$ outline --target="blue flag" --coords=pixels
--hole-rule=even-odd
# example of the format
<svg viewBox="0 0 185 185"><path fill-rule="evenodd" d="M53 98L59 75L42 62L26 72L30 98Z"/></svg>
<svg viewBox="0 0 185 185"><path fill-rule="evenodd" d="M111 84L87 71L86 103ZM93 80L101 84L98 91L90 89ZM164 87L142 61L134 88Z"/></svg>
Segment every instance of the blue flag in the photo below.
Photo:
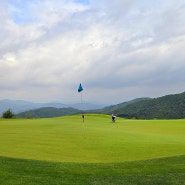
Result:
<svg viewBox="0 0 185 185"><path fill-rule="evenodd" d="M78 88L78 92L84 91L83 90L81 83L80 84Z"/></svg>

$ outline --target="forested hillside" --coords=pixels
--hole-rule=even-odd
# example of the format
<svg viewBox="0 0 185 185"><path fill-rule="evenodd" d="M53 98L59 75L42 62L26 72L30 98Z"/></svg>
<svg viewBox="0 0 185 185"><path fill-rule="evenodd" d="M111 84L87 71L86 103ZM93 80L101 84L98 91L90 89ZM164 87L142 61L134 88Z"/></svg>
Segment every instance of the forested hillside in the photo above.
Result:
<svg viewBox="0 0 185 185"><path fill-rule="evenodd" d="M17 117L24 118L45 118L54 117L70 115L76 114L80 113L80 110L72 108L57 108L49 107L45 107L43 108L37 109L23 112L16 115Z"/></svg>
<svg viewBox="0 0 185 185"><path fill-rule="evenodd" d="M151 98L138 98L127 102L125 102L115 105L108 106L103 108L104 109L101 109L93 110L98 113L99 112L106 114L110 114L111 112L115 112L116 110L127 106L128 105L138 102L139 102L143 100L148 100Z"/></svg>
<svg viewBox="0 0 185 185"><path fill-rule="evenodd" d="M162 119L176 119L185 118L185 92L182 93L173 95L168 95L161 97L152 99L144 100L130 104L121 108L119 108L111 112L118 116L127 118L146 119L155 119L153 118Z"/></svg>

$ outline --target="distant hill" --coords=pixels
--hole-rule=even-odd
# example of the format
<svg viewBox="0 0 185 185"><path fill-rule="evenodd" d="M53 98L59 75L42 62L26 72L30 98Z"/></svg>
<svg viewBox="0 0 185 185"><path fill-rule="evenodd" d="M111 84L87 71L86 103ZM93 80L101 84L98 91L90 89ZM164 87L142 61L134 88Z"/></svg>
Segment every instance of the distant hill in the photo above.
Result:
<svg viewBox="0 0 185 185"><path fill-rule="evenodd" d="M27 101L21 100L14 100L4 99L6 100L1 100L0 103L0 113L3 114L1 113L7 110L7 109L11 109L12 112L16 114L21 112L33 109L37 109L43 107L54 107L61 108L65 106L65 104L57 103L53 102L55 103L35 103Z"/></svg>
<svg viewBox="0 0 185 185"><path fill-rule="evenodd" d="M126 106L121 107L112 111L112 113L116 114L118 116L127 118L146 119L155 119L153 118L160 119L176 119L185 118L185 92L183 92L183 93L171 95L167 95L162 97L151 99L144 100L133 103Z"/></svg>
<svg viewBox="0 0 185 185"><path fill-rule="evenodd" d="M41 108L33 110L23 112L16 115L16 117L23 118L46 118L62 116L71 115L81 113L81 111L77 109L71 108L61 108L47 107L43 107L45 108Z"/></svg>
<svg viewBox="0 0 185 185"><path fill-rule="evenodd" d="M77 109L83 110L87 110L100 109L104 107L106 105L101 105L90 103L77 103L73 104L68 104L68 107L71 107Z"/></svg>
<svg viewBox="0 0 185 185"><path fill-rule="evenodd" d="M65 104L58 102L40 103L35 103L27 101L21 100L12 100L6 99L4 100L0 100L0 115L1 117L2 113L8 109L11 109L12 112L16 114L26 111L40 108L47 107L62 108L66 108L71 107L77 109L87 110L92 109L97 109L102 108L105 106L103 105L99 105L88 103L82 103L84 104L79 103L69 104Z"/></svg>
<svg viewBox="0 0 185 185"><path fill-rule="evenodd" d="M120 117L128 118L143 119L178 119L185 118L185 92L183 92L183 93L171 95L167 95L162 97L156 98L139 98L126 102L125 102L115 105L108 106L101 109L97 109L85 110L86 113L112 114L114 114ZM52 117L69 115L81 113L81 112L83 112L78 109L74 108L69 108L65 107L61 108L52 107L52 104L46 104L51 106L49 107L44 107L37 109L22 112L22 113L17 114L17 117L26 117L41 118ZM54 105L60 107L60 104ZM76 105L78 106L82 108L82 105ZM22 107L24 105L23 101L22 103ZM26 104L24 108L28 108L26 106Z"/></svg>
<svg viewBox="0 0 185 185"><path fill-rule="evenodd" d="M17 117L24 118L29 118L27 117L36 118L45 118L61 116L76 114L80 113L83 111L78 109L72 108L62 108L46 107L42 107L42 108L25 111L20 113L16 114ZM126 102L115 105L105 107L101 109L99 109L85 110L86 113L99 113L108 114L114 112L118 109L126 106L130 104L144 100L151 99L149 98L139 98ZM84 105L77 104L73 104L73 106L79 107L83 108ZM89 108L92 107L93 104L89 104ZM88 104L85 106L88 107ZM95 107L97 107L96 104Z"/></svg>
<svg viewBox="0 0 185 185"><path fill-rule="evenodd" d="M97 113L112 114L114 112L118 109L122 109L122 108L127 106L128 105L138 102L145 100L148 100L152 98L138 98L127 102L125 102L115 105L107 106L102 109L97 110L93 110Z"/></svg>

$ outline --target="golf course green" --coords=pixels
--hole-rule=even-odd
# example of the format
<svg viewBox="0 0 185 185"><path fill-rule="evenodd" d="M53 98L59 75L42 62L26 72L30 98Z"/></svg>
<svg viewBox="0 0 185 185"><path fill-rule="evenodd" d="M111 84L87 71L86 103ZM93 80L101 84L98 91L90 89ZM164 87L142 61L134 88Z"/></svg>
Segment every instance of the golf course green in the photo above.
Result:
<svg viewBox="0 0 185 185"><path fill-rule="evenodd" d="M4 185L15 184L29 184L33 185L42 184L46 185L57 184L149 184L185 184L185 119L173 120L133 120L118 118L115 124L111 122L110 116L106 115L100 115L86 114L84 124L80 115L68 116L45 119L0 119L0 184Z"/></svg>

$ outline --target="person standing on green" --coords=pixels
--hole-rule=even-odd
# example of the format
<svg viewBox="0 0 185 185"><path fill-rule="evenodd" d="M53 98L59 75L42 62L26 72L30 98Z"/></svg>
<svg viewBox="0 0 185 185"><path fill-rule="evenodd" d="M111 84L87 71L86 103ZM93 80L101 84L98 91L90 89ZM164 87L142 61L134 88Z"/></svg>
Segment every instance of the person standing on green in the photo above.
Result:
<svg viewBox="0 0 185 185"><path fill-rule="evenodd" d="M84 121L85 115L83 114L85 113L82 113L82 118L84 123Z"/></svg>

